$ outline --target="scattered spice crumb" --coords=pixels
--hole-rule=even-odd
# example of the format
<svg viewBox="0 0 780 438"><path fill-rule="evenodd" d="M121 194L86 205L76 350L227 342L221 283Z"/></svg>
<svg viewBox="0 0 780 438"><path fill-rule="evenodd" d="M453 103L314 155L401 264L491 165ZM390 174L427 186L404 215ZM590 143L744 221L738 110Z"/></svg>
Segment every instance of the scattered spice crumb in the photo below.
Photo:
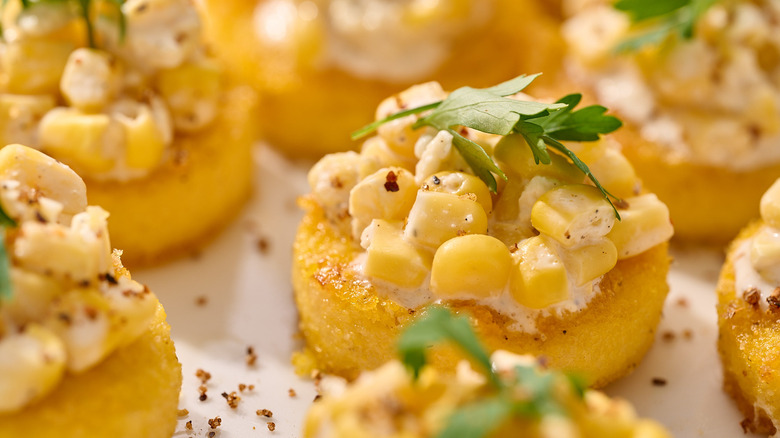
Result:
<svg viewBox="0 0 780 438"><path fill-rule="evenodd" d="M200 307L206 306L208 303L208 298L205 296L200 296L196 298L195 304Z"/></svg>
<svg viewBox="0 0 780 438"><path fill-rule="evenodd" d="M678 306L683 307L688 307L688 303L689 304L686 298L682 297L681 297L676 302Z"/></svg>
<svg viewBox="0 0 780 438"><path fill-rule="evenodd" d="M290 388L288 391L289 398L290 397L296 397L297 393L296 392L293 388Z"/></svg>
<svg viewBox="0 0 780 438"><path fill-rule="evenodd" d="M315 395L315 396L313 400L313 402L316 402L320 400L322 396L319 394Z"/></svg>
<svg viewBox="0 0 780 438"><path fill-rule="evenodd" d="M239 391L242 392L246 390L247 385L242 383L241 382L238 386Z"/></svg>
<svg viewBox="0 0 780 438"><path fill-rule="evenodd" d="M267 425L269 431L274 431L276 427L274 422L268 422Z"/></svg>
<svg viewBox="0 0 780 438"><path fill-rule="evenodd" d="M751 287L743 292L743 296L742 297L745 302L755 309L759 309L760 292L757 288Z"/></svg>
<svg viewBox="0 0 780 438"><path fill-rule="evenodd" d="M667 384L667 380L663 378L655 377L652 380L652 384L655 386L664 386Z"/></svg>
<svg viewBox="0 0 780 438"><path fill-rule="evenodd" d="M198 378L202 381L201 382L205 384L207 381L211 379L211 373L207 372L202 369L198 369L195 374L197 378Z"/></svg>
<svg viewBox="0 0 780 438"><path fill-rule="evenodd" d="M262 410L257 410L256 413L258 416L273 417L273 412L267 409L260 409Z"/></svg>
<svg viewBox="0 0 780 438"><path fill-rule="evenodd" d="M193 430L192 421L190 420L191 421L187 421L186 425L185 423L185 428L188 430Z"/></svg>
<svg viewBox="0 0 780 438"><path fill-rule="evenodd" d="M264 254L268 253L268 252L270 245L268 239L264 237L259 237L257 240L256 244L257 248L260 252L260 253Z"/></svg>
<svg viewBox="0 0 780 438"><path fill-rule="evenodd" d="M208 434L208 437L210 438L214 438L216 434L214 431L210 431Z"/></svg>
<svg viewBox="0 0 780 438"><path fill-rule="evenodd" d="M185 416L189 414L189 411L186 409L181 409L177 411L177 415L180 416Z"/></svg>
<svg viewBox="0 0 780 438"><path fill-rule="evenodd" d="M253 391L255 389L255 385L253 384L249 384L248 386L248 390L251 391Z"/></svg>
<svg viewBox="0 0 780 438"><path fill-rule="evenodd" d="M214 417L216 418L210 419L209 418L208 423L211 429L215 429L221 426L222 421L220 417L218 416Z"/></svg>
<svg viewBox="0 0 780 438"><path fill-rule="evenodd" d="M254 366L257 360L257 355L254 350L253 346L248 346L246 350L246 364L249 366Z"/></svg>
<svg viewBox="0 0 780 438"><path fill-rule="evenodd" d="M670 342L674 340L676 336L674 332L670 331L666 331L662 333L662 339L667 342Z"/></svg>
<svg viewBox="0 0 780 438"><path fill-rule="evenodd" d="M199 399L201 401L205 401L208 397L205 393L201 393L203 394L200 394Z"/></svg>
<svg viewBox="0 0 780 438"><path fill-rule="evenodd" d="M222 392L221 394L226 400L230 408L235 409L238 407L238 403L242 400L241 399L237 394L235 391L231 392L232 393Z"/></svg>
<svg viewBox="0 0 780 438"><path fill-rule="evenodd" d="M746 418L740 422L740 425L742 429L744 434L746 434L750 431L752 431L752 423L750 419Z"/></svg>
<svg viewBox="0 0 780 438"><path fill-rule="evenodd" d="M687 340L689 340L693 338L693 333L691 329L685 329L683 332L683 337Z"/></svg>

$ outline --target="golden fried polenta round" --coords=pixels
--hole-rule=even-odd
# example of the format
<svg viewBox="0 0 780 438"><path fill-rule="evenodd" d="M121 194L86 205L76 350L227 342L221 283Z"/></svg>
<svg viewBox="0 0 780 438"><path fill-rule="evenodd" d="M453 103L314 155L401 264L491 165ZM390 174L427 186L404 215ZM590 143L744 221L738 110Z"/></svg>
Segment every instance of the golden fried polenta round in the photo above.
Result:
<svg viewBox="0 0 780 438"><path fill-rule="evenodd" d="M123 183L86 180L90 205L100 205L110 213L109 226L113 246L124 250L122 261L130 267L155 263L196 250L210 240L240 209L249 196L252 184L252 167L251 148L255 138L253 127L256 98L254 92L246 87L236 87L225 93L217 119L206 129L194 135L177 135L172 145L172 158L144 178Z"/></svg>
<svg viewBox="0 0 780 438"><path fill-rule="evenodd" d="M546 73L538 82L552 81L560 67L562 44L556 21L543 10L539 0L491 0L495 11L484 25L463 30L449 44L449 52L445 60L433 72L405 80L391 81L361 77L324 62L326 32L323 25L314 19L291 25L281 41L264 42L255 28L257 7L271 1L245 0L234 1L206 0L210 38L216 52L230 68L262 93L263 104L258 122L264 138L290 156L315 158L331 152L357 148L358 142L349 143L349 134L373 118L376 102L414 84L432 80L440 82L444 89L454 89L468 84L475 87L490 86L522 73ZM325 15L330 1L289 2L289 7L306 2L308 15L314 3L320 15Z"/></svg>
<svg viewBox="0 0 780 438"><path fill-rule="evenodd" d="M724 389L736 402L740 410L747 417L742 426L756 433L772 435L777 431L774 421L780 420L780 373L780 353L777 348L780 338L780 314L755 309L742 298L742 291L736 291L735 284L734 258L738 248L750 237L754 235L764 223L758 221L745 228L731 245L717 285L718 299L718 324L719 328L718 347L724 371Z"/></svg>
<svg viewBox="0 0 780 438"><path fill-rule="evenodd" d="M108 358L86 372L76 375L67 375L58 385L55 390L36 403L25 407L20 413L0 414L0 438L51 438L89 438L120 437L169 438L173 433L176 425L178 400L182 379L181 370L170 335L170 326L165 322L166 314L159 305L156 316L146 332L132 343L113 352Z"/></svg>
<svg viewBox="0 0 780 438"><path fill-rule="evenodd" d="M673 161L667 158L661 147L642 138L635 126L627 125L613 134L623 146L622 152L631 162L645 189L656 194L669 208L677 239L715 244L725 244L749 222L759 216L759 202L763 194L780 175L780 164L754 170L739 172L716 166L696 164L686 161Z"/></svg>
<svg viewBox="0 0 780 438"><path fill-rule="evenodd" d="M511 331L508 327L512 320L487 307L478 305L471 301L454 301L445 303L453 311L470 316L472 324L490 350L504 349L511 352L546 357L551 367L580 373L592 386L599 387L633 371L652 343L668 289L666 278L669 262L665 243L637 256L621 261L604 277L599 286L601 291L582 311L536 320L539 333L533 334ZM292 279L300 317L300 328L308 346L307 354L295 358L297 367L312 367L351 379L356 378L361 370L374 369L396 356L395 347L398 334L422 309L408 309L378 295L376 287L345 267L363 250L338 225L329 223L315 202L304 198L302 205L306 212L295 239ZM438 369L452 371L462 356L451 348L439 347L428 357Z"/></svg>

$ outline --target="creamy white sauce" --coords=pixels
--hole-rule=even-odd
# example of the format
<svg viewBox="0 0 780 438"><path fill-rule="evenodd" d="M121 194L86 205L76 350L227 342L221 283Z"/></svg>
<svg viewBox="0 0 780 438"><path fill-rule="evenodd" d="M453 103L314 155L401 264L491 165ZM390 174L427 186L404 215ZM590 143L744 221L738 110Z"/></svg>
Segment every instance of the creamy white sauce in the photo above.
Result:
<svg viewBox="0 0 780 438"><path fill-rule="evenodd" d="M738 248L733 259L735 279L735 289L737 298L741 297L744 291L755 287L760 293L759 304L762 310L768 310L768 304L766 299L774 290L778 286L767 281L754 267L750 258L751 247L753 242L752 238L744 241Z"/></svg>
<svg viewBox="0 0 780 438"><path fill-rule="evenodd" d="M499 313L508 317L513 321L507 328L512 331L533 334L539 334L537 319L551 317L560 317L568 312L575 313L585 309L590 301L601 292L600 287L601 277L580 286L575 285L571 275L569 279L569 295L568 299L541 309L534 309L519 304L512 296L508 284L498 296L485 298L465 293L451 298L458 300L473 300L476 304L491 308ZM419 288L407 288L401 287L394 283L374 278L369 279L365 273L366 253L361 251L348 266L359 278L364 279L366 285L373 285L378 295L408 309L417 309L428 304L443 304L450 300L438 296L430 290L430 272Z"/></svg>

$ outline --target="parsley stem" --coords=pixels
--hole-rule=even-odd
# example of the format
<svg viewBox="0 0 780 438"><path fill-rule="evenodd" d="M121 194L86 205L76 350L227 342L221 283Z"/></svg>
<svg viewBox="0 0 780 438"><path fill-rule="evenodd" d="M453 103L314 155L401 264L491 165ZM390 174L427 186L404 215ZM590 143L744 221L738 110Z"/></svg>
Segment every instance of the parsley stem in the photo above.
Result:
<svg viewBox="0 0 780 438"><path fill-rule="evenodd" d="M10 260L7 253L5 245L5 239L6 229L4 226L0 226L0 301L10 299L12 296L12 285L10 275Z"/></svg>
<svg viewBox="0 0 780 438"><path fill-rule="evenodd" d="M391 115L383 119L378 120L359 129L351 134L351 140L357 140L373 132L380 126L391 121L411 115L420 113L429 110L437 108L443 101L439 101L418 107L405 110Z"/></svg>
<svg viewBox="0 0 780 438"><path fill-rule="evenodd" d="M87 36L89 47L94 48L96 47L94 36L94 32L93 25L90 18L90 6L91 0L79 0L82 16L85 22Z"/></svg>

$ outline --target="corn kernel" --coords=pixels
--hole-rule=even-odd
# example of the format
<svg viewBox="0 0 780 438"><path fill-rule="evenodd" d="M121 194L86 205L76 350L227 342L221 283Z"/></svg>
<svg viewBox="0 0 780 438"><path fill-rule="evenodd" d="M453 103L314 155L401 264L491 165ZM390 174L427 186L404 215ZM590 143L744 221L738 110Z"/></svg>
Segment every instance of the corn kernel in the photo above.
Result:
<svg viewBox="0 0 780 438"><path fill-rule="evenodd" d="M365 271L366 275L396 284L402 287L416 288L420 286L428 276L431 264L431 258L429 254L416 248L405 240L401 228L402 222L390 222L376 218L366 229L362 239L366 248L366 260Z"/></svg>
<svg viewBox="0 0 780 438"><path fill-rule="evenodd" d="M611 193L620 198L632 197L638 195L641 190L641 184L632 165L624 155L619 151L618 146L607 139L603 139L597 142L582 143L582 151L578 153L578 157L585 162L598 181Z"/></svg>
<svg viewBox="0 0 780 438"><path fill-rule="evenodd" d="M406 109L418 107L444 99L446 94L437 82L429 82L423 84L415 85L395 96L390 97L381 102L376 111L376 119L379 120ZM415 144L422 135L430 131L425 129L412 129L411 125L417 120L416 116L411 115L381 125L377 130L378 135L386 141L390 149L401 156L411 159L415 159L414 152Z"/></svg>
<svg viewBox="0 0 780 438"><path fill-rule="evenodd" d="M562 156L550 150L551 163L547 165L535 162L533 154L529 146L520 134L513 134L504 137L496 146L494 153L496 159L503 163L514 173L528 179L538 175L546 176L569 183L582 183L585 175L575 166Z"/></svg>
<svg viewBox="0 0 780 438"><path fill-rule="evenodd" d="M512 222L516 220L520 214L519 203L519 199L527 183L518 175L508 174L508 180L499 194L494 205L493 218L502 222Z"/></svg>
<svg viewBox="0 0 780 438"><path fill-rule="evenodd" d="M65 370L66 353L63 344L54 334L37 324L27 324L23 332L10 335L0 340L0 373L3 377L0 381L0 413L17 411L31 402L41 398L52 390L61 379Z"/></svg>
<svg viewBox="0 0 780 438"><path fill-rule="evenodd" d="M512 255L515 262L510 279L510 290L515 300L522 305L530 308L541 309L565 300L569 298L569 282L566 270L562 260L555 247L542 236L534 236L520 243L517 250Z"/></svg>
<svg viewBox="0 0 780 438"><path fill-rule="evenodd" d="M156 119L150 106L139 102L126 100L115 106L113 113L114 120L123 128L125 143L125 161L128 167L139 169L152 169L161 162L166 145L166 136L162 129L166 128L160 125Z"/></svg>
<svg viewBox="0 0 780 438"><path fill-rule="evenodd" d="M416 164L415 169L415 180L418 185L422 185L425 180L432 175L443 170L454 169L465 169L470 168L461 155L453 146L453 135L446 131L440 131L428 141L427 137L420 140L418 153L419 159Z"/></svg>
<svg viewBox="0 0 780 438"><path fill-rule="evenodd" d="M775 228L780 228L780 178L765 192L760 201L760 213L762 218L766 223Z"/></svg>
<svg viewBox="0 0 780 438"><path fill-rule="evenodd" d="M3 89L7 92L15 94L47 94L56 95L59 91L59 85L60 79L70 54L76 48L71 42L46 39L23 38L15 40L7 45L0 61Z"/></svg>
<svg viewBox="0 0 780 438"><path fill-rule="evenodd" d="M221 79L222 73L216 64L204 61L199 63L186 63L174 68L160 71L156 79L157 88L167 104L172 116L174 125L177 131L190 133L198 131L206 127L216 118L221 87Z"/></svg>
<svg viewBox="0 0 780 438"><path fill-rule="evenodd" d="M441 296L466 296L487 297L500 295L509 280L512 263L511 255L507 247L499 240L491 236L480 234L472 234L453 238L445 242L439 247L434 256L431 273L431 290Z"/></svg>
<svg viewBox="0 0 780 438"><path fill-rule="evenodd" d="M670 239L673 234L673 228L669 216L669 211L666 205L659 200L654 194L647 194L636 197L624 199L630 207L620 210L621 220L617 222L607 236L617 247L619 260L625 259L641 253L657 245Z"/></svg>
<svg viewBox="0 0 780 438"><path fill-rule="evenodd" d="M327 155L317 162L308 172L307 180L312 190L312 195L319 205L321 205L329 219L336 220L347 216L350 193L351 189L362 179L358 171L362 162L361 156L352 150L348 152L336 153Z"/></svg>
<svg viewBox="0 0 780 438"><path fill-rule="evenodd" d="M370 224L373 219L382 219L390 221L399 221L405 218L414 204L417 193L417 188L412 174L401 168L383 168L360 182L351 190L349 198L349 212L352 217L352 227L353 235L357 240L365 228Z"/></svg>
<svg viewBox="0 0 780 438"><path fill-rule="evenodd" d="M116 95L120 87L120 75L116 66L118 65L111 54L95 49L81 48L72 52L64 69L60 84L60 89L63 96L70 105L84 111L99 111Z"/></svg>
<svg viewBox="0 0 780 438"><path fill-rule="evenodd" d="M460 196L465 195L470 193L476 195L477 200L488 215L492 212L492 199L490 191L484 182L476 176L461 172L446 171L437 173L423 182L430 190L439 192L450 193Z"/></svg>
<svg viewBox="0 0 780 438"><path fill-rule="evenodd" d="M104 145L111 142L112 134L110 127L111 120L107 114L85 114L74 108L55 108L46 115L41 122L39 131L42 149L59 159L78 168L88 172L104 172L110 170L114 165L114 160L104 156Z"/></svg>
<svg viewBox="0 0 780 438"><path fill-rule="evenodd" d="M604 199L599 190L592 186L584 185L567 185L554 188L541 196L532 208L531 217L532 225L542 233L551 237L567 248L572 248L582 245L586 245L606 235L612 228L615 223L615 215L609 203Z"/></svg>
<svg viewBox="0 0 780 438"><path fill-rule="evenodd" d="M602 276L614 268L617 262L617 247L608 239L602 239L597 243L566 251L562 254L565 266L569 274L572 278L576 286L581 286Z"/></svg>
<svg viewBox="0 0 780 438"><path fill-rule="evenodd" d="M487 234L487 217L484 210L473 194L461 196L449 193L445 193L427 190L420 190L409 214L407 225L404 231L405 236L411 241L428 248L434 250L446 241L457 236L468 234Z"/></svg>
<svg viewBox="0 0 780 438"><path fill-rule="evenodd" d="M34 145L38 144L38 124L47 112L54 108L56 104L54 97L49 95L22 95L0 94L0 144L5 145L15 143Z"/></svg>
<svg viewBox="0 0 780 438"><path fill-rule="evenodd" d="M65 291L57 281L47 276L28 271L17 267L11 267L11 279L14 289L14 294L6 301L0 300L0 304L16 325L21 326L37 320L42 320L46 315L53 300Z"/></svg>
<svg viewBox="0 0 780 438"><path fill-rule="evenodd" d="M763 227L760 231L753 236L750 249L750 259L754 268L759 274L770 282L774 282L780 279L780 232L773 228Z"/></svg>
<svg viewBox="0 0 780 438"><path fill-rule="evenodd" d="M385 141L380 136L374 136L365 141L362 145L360 155L362 159L359 164L360 168L360 179L363 179L377 171L383 168L392 167L400 167L409 170L414 168L414 160L404 159L389 149Z"/></svg>
<svg viewBox="0 0 780 438"><path fill-rule="evenodd" d="M41 195L61 203L63 207L63 214L71 216L83 211L87 206L86 186L81 178L70 168L48 156L36 150L20 145L8 145L0 150L0 180L17 180L21 185L20 191L29 192L35 190Z"/></svg>

